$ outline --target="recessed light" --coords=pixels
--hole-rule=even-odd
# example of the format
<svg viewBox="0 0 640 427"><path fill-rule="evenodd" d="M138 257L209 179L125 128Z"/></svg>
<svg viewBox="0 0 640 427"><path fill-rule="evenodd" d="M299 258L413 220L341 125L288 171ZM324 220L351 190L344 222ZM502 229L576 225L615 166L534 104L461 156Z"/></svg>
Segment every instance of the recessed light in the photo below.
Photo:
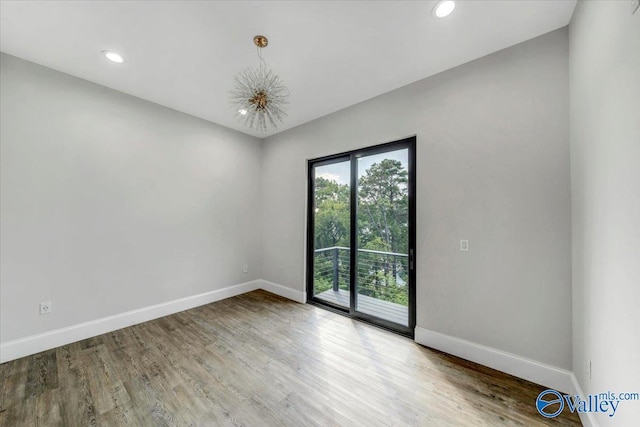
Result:
<svg viewBox="0 0 640 427"><path fill-rule="evenodd" d="M455 1L451 0L440 0L435 6L433 10L433 15L438 18L442 18L447 16L452 13L456 6Z"/></svg>
<svg viewBox="0 0 640 427"><path fill-rule="evenodd" d="M113 62L119 63L123 63L124 61L123 57L117 53L110 51L104 50L106 51L102 51L103 55L108 59Z"/></svg>
<svg viewBox="0 0 640 427"><path fill-rule="evenodd" d="M238 110L238 113L242 115L246 115L247 114L247 110L245 109L242 109Z"/></svg>

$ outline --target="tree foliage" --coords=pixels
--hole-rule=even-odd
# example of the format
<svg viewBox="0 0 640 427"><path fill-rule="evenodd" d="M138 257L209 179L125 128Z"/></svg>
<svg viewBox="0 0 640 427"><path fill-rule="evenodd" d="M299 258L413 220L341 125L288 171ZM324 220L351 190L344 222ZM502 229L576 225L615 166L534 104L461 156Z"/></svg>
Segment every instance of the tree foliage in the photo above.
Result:
<svg viewBox="0 0 640 427"><path fill-rule="evenodd" d="M349 246L349 226L350 222L349 207L349 186L345 185L320 177L315 180L315 204L316 208L315 223L315 248L323 248L337 246Z"/></svg>
<svg viewBox="0 0 640 427"><path fill-rule="evenodd" d="M360 243L360 247L395 252L407 253L408 201L408 173L399 160L384 159L379 163L375 163L368 169L360 180L359 197L359 213L358 223Z"/></svg>

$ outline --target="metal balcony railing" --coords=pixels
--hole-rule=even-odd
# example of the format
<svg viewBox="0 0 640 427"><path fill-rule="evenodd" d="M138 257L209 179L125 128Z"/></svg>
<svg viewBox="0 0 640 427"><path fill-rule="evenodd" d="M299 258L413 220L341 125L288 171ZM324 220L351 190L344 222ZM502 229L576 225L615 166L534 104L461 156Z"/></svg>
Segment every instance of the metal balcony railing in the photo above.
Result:
<svg viewBox="0 0 640 427"><path fill-rule="evenodd" d="M397 253L364 249L358 249L356 263L357 267L356 278L358 286L358 294L371 296L383 300L398 303L406 306L408 299L408 254ZM334 291L350 289L350 248L335 246L314 250L314 268L315 292L320 293L329 289Z"/></svg>

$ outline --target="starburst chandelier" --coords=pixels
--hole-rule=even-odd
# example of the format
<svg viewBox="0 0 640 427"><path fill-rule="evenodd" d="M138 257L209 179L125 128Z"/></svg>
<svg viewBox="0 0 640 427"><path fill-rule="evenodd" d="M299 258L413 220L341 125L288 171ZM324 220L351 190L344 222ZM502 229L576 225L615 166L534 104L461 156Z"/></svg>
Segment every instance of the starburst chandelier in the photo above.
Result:
<svg viewBox="0 0 640 427"><path fill-rule="evenodd" d="M265 132L270 128L277 129L277 124L283 124L286 116L285 106L288 102L289 92L275 72L267 68L261 52L268 44L268 40L265 36L257 35L253 40L256 46L260 63L258 68L248 68L235 75L235 86L231 93L230 101L236 111L236 116L239 121L243 121L246 126L261 132Z"/></svg>

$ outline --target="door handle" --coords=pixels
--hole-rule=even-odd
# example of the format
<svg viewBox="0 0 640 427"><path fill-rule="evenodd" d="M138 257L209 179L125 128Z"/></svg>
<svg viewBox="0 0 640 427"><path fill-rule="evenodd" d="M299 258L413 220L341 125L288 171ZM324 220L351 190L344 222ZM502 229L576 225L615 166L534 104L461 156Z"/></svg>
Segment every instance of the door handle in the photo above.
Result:
<svg viewBox="0 0 640 427"><path fill-rule="evenodd" d="M414 251L415 250L411 249L409 251L409 268L410 270L414 270Z"/></svg>

